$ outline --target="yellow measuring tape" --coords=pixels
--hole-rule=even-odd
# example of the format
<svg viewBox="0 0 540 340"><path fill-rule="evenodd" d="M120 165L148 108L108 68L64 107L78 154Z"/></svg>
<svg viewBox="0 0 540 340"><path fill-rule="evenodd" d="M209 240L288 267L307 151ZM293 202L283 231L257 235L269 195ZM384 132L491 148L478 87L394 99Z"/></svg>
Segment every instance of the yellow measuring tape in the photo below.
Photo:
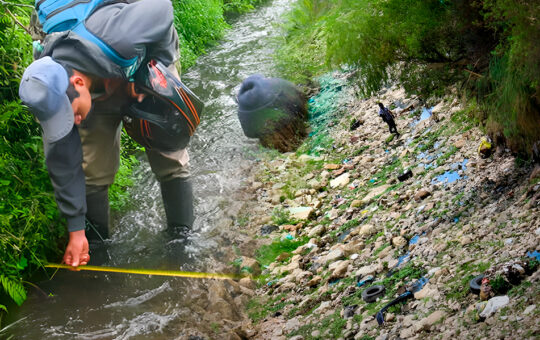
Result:
<svg viewBox="0 0 540 340"><path fill-rule="evenodd" d="M77 266L76 271L80 270L104 272L109 272L133 274L146 275L173 276L174 277L200 278L215 279L239 279L246 276L244 276L233 274L210 273L198 272L175 271L171 270L134 269L100 266L84 265L86 266ZM74 268L70 265L50 263L44 266L49 268L72 269Z"/></svg>

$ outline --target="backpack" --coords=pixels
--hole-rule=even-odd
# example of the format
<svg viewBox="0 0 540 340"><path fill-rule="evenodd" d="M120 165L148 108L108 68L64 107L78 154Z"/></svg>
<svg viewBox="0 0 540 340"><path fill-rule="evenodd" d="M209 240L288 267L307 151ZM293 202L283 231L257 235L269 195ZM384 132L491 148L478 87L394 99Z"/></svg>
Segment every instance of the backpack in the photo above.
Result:
<svg viewBox="0 0 540 340"><path fill-rule="evenodd" d="M106 3L106 0L36 0L35 7L38 18L43 27L43 31L47 34L55 32L70 31L74 32L83 38L99 46L108 58L123 69L129 79L133 75L140 64L141 60L137 56L130 59L125 59L100 39L86 29L84 22L93 12Z"/></svg>

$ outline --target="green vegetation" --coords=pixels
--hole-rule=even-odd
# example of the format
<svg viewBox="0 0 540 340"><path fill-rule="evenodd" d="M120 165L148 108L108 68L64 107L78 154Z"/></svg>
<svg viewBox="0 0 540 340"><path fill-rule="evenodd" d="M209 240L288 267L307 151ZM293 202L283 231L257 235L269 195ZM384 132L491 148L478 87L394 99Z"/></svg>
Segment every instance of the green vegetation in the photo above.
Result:
<svg viewBox="0 0 540 340"><path fill-rule="evenodd" d="M282 293L274 296L270 298L266 297L255 297L248 301L248 303L246 307L248 315L252 320L256 322L261 320L268 316L268 315L273 314L283 309L287 304L292 304L292 302L285 302L284 299L286 297L286 293Z"/></svg>
<svg viewBox="0 0 540 340"><path fill-rule="evenodd" d="M57 260L61 255L65 242L65 224L60 218L44 162L40 126L20 103L18 96L18 85L24 69L32 60L32 39L16 21L27 27L34 2L30 0L15 0L0 4L3 13L0 17L0 124L3 133L0 141L0 223L0 321L3 312L7 312L7 306L9 299L20 305L27 297L23 279L28 277L49 260ZM189 67L205 49L218 41L228 26L225 18L249 10L263 1L259 0L183 0L173 2L175 13L175 24L178 30L184 68ZM111 208L118 211L130 201L125 189L134 183L132 171L138 162L135 156L141 149L123 136L122 140L124 147L122 154L121 166L110 192Z"/></svg>
<svg viewBox="0 0 540 340"><path fill-rule="evenodd" d="M289 211L280 207L276 207L273 209L272 216L272 222L277 225L291 224L295 224L293 223L296 222L291 219Z"/></svg>
<svg viewBox="0 0 540 340"><path fill-rule="evenodd" d="M274 240L271 244L263 246L257 250L256 255L256 259L262 266L266 266L273 262L280 254L285 252L289 253L293 251L300 246L307 243L310 240L306 237L299 239L294 239L290 240L286 238Z"/></svg>
<svg viewBox="0 0 540 340"><path fill-rule="evenodd" d="M314 323L306 324L300 327L296 330L287 335L291 337L297 335L302 335L306 339L338 339L341 335L344 328L347 322L346 320L340 316L340 311L336 310L333 314L323 319L319 322ZM316 330L320 332L318 336L313 336L312 333Z"/></svg>
<svg viewBox="0 0 540 340"><path fill-rule="evenodd" d="M276 54L279 68L285 76L298 82L309 83L314 77L337 67L356 68L354 75L364 94L372 94L391 81L396 81L408 91L425 97L445 95L455 85L478 106L471 112L476 120L483 124L496 143L505 143L514 150L531 156L534 143L539 141L540 112L540 46L538 42L540 38L540 8L530 1L520 2L508 0L458 1L368 0L364 1L346 0L333 2L318 0L298 0L283 26L282 46Z"/></svg>

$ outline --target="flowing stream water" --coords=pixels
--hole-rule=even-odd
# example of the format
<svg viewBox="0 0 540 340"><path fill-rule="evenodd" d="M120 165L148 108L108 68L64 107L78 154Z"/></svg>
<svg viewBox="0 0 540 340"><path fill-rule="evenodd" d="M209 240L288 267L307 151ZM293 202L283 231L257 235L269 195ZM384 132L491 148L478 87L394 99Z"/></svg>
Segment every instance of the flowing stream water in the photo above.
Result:
<svg viewBox="0 0 540 340"><path fill-rule="evenodd" d="M114 219L111 237L106 251L94 256L93 261L105 266L193 271L214 270L227 267L224 254L230 252L230 242L219 227L219 222L226 214L234 193L242 188L241 168L251 167L254 156L258 149L257 144L244 137L237 118L235 96L242 80L254 73L275 77L272 55L277 23L290 5L288 0L275 0L251 13L240 17L218 46L213 48L182 76L183 80L206 104L200 126L190 145L191 169L194 188L196 220L189 242L169 241L164 230L166 223L159 187L145 160L134 175L136 185L131 189L133 208ZM11 308L8 317L8 326L0 332L0 338L23 339L183 339L192 334L209 335L217 325L211 323L220 315L208 316L204 301L208 301L208 287L214 280L189 279L139 275L60 271L50 280L37 281L38 288L29 288L28 300L19 308Z"/></svg>

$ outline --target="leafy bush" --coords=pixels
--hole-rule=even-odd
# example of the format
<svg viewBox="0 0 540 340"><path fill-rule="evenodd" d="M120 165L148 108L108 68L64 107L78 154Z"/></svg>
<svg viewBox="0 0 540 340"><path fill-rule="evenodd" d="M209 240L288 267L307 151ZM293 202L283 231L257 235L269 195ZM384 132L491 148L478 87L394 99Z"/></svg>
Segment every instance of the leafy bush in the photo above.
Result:
<svg viewBox="0 0 540 340"><path fill-rule="evenodd" d="M216 43L223 35L224 31L228 26L223 16L223 2L219 0L195 0L183 1L175 0L173 3L175 15L174 23L179 35L181 52L183 67L186 68L193 65L197 56L203 54L206 48Z"/></svg>
<svg viewBox="0 0 540 340"><path fill-rule="evenodd" d="M490 133L516 151L527 151L530 155L535 143L540 148L540 66L540 24L539 20L540 8L533 2L518 2L510 0L460 1L433 0L421 1L409 0L367 1L347 0L332 2L320 0L298 0L283 26L282 47L275 53L281 73L295 81L307 83L313 77L341 65L350 65L359 69L358 80L365 95L373 94L390 81L397 81L408 91L425 97L442 95L450 89L450 85L458 84L460 89L468 89L471 96L478 96L482 109L481 115Z"/></svg>

